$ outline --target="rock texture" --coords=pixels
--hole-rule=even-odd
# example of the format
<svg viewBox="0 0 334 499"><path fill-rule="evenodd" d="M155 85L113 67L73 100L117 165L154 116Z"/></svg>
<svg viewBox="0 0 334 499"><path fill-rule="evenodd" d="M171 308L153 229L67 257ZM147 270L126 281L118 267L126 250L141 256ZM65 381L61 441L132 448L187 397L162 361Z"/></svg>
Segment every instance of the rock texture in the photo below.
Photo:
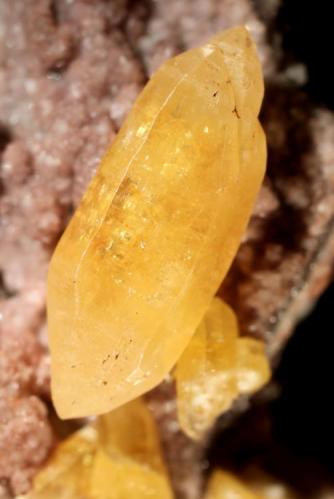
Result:
<svg viewBox="0 0 334 499"><path fill-rule="evenodd" d="M268 175L243 244L222 292L235 309L244 332L266 339L272 356L280 350L300 315L305 313L324 288L331 276L334 255L333 224L334 204L333 193L334 119L314 74L325 75L318 56L310 57L310 42L323 51L325 28L319 38L310 37L298 15L299 43L294 47L284 21L288 7L280 8L277 1L224 0L118 1L12 0L0 0L0 218L0 367L1 403L4 407L0 417L0 497L10 497L28 489L30 479L51 450L54 440L48 390L48 357L45 339L45 274L51 253L97 164L102 153L115 134L147 77L163 60L183 49L199 44L217 31L232 25L247 23L257 40L267 80L263 119L269 143ZM178 497L194 498L199 495L202 472L205 465L202 446L195 446L179 431L175 416L174 387L168 381L150 395L151 405L161 426L161 433ZM322 9L310 9L318 21L327 16ZM313 100L320 95L323 100L321 107Z"/></svg>

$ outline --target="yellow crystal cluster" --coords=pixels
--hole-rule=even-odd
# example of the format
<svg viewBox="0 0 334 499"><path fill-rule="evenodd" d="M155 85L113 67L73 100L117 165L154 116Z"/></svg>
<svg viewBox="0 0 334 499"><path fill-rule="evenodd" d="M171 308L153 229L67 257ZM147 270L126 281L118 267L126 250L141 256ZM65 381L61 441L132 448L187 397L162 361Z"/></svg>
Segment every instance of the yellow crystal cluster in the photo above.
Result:
<svg viewBox="0 0 334 499"><path fill-rule="evenodd" d="M236 28L219 34L202 47L188 51L166 62L153 76L139 96L122 128L106 155L57 247L51 262L48 279L48 325L52 364L52 395L58 414L64 418L101 414L121 405L156 386L173 367L195 331L227 271L236 252L264 174L266 152L264 135L257 118L263 95L263 81L255 47L246 29Z"/></svg>
<svg viewBox="0 0 334 499"><path fill-rule="evenodd" d="M172 499L173 495L170 486L162 458L158 436L152 416L140 397L107 415L102 416L94 423L80 430L58 446L54 454L44 468L35 478L32 491L23 499Z"/></svg>
<svg viewBox="0 0 334 499"><path fill-rule="evenodd" d="M203 319L178 362L175 371L177 394L178 415L181 428L192 438L199 439L212 425L217 417L229 408L234 400L241 394L251 394L263 386L270 379L270 369L264 349L264 343L253 338L239 337L237 318L231 308L219 298L215 297Z"/></svg>

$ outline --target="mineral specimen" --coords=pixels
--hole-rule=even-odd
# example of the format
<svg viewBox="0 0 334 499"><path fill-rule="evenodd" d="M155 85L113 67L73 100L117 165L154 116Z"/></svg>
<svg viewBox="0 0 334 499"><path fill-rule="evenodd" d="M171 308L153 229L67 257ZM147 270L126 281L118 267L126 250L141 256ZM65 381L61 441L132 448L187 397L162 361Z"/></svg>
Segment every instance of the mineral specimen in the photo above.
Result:
<svg viewBox="0 0 334 499"><path fill-rule="evenodd" d="M177 393L178 416L181 427L191 438L198 439L208 430L218 416L229 408L238 395L254 392L266 383L270 376L270 370L267 358L265 354L263 342L252 338L239 338L237 319L231 308L219 298L214 298L209 308L191 340L177 363L175 373Z"/></svg>
<svg viewBox="0 0 334 499"><path fill-rule="evenodd" d="M261 70L254 46L245 28L234 28L219 35L200 48L191 50L166 62L151 79L139 97L105 158L55 251L49 271L48 286L48 319L52 366L52 394L58 414L64 418L103 413L122 404L157 385L170 370L186 346L208 307L235 254L246 225L263 176L266 155L264 135L257 119L263 93Z"/></svg>
<svg viewBox="0 0 334 499"><path fill-rule="evenodd" d="M77 499L81 498L92 499L152 499L158 497L162 499L172 499L172 494L162 459L159 441L153 419L149 411L141 399L137 399L110 413L100 418L94 423L78 431L66 441L59 445L56 451L44 468L35 478L33 490L25 499Z"/></svg>

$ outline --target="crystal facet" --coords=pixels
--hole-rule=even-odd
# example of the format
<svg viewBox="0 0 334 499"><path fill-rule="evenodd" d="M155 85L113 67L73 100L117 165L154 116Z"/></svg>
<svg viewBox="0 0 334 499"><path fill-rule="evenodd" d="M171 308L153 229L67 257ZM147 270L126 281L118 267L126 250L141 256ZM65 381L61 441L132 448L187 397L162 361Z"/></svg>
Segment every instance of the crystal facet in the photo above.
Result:
<svg viewBox="0 0 334 499"><path fill-rule="evenodd" d="M114 142L104 158L81 203L59 243L51 262L48 279L48 321L52 366L52 395L58 413L63 419L103 413L119 406L156 386L171 369L188 343L231 263L245 228L264 173L266 151L264 136L257 118L263 94L263 79L255 48L246 29L235 28L218 35L202 47L188 51L166 62L151 79L140 95Z"/></svg>
<svg viewBox="0 0 334 499"><path fill-rule="evenodd" d="M240 337L236 317L232 309L219 298L214 298L210 306L190 342L176 365L175 373L177 393L178 416L181 427L191 438L198 439L209 429L220 414L230 408L233 401L241 394L251 394L263 386L270 379L270 369L264 349L264 343L252 338Z"/></svg>

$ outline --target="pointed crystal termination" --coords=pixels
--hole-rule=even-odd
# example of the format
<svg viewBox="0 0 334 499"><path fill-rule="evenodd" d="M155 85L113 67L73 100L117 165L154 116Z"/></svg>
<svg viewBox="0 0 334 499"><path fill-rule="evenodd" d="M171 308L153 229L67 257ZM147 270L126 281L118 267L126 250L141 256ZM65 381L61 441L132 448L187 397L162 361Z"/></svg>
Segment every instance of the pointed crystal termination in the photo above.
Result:
<svg viewBox="0 0 334 499"><path fill-rule="evenodd" d="M99 435L100 446L93 468L91 485L92 497L98 499L118 498L135 499L149 499L153 498L166 499L172 499L173 495L162 456L158 433L153 417L144 402L139 398L98 419L97 427Z"/></svg>
<svg viewBox="0 0 334 499"><path fill-rule="evenodd" d="M178 362L175 369L178 415L180 426L187 435L194 439L200 439L210 428L218 416L231 407L234 400L241 394L252 394L268 382L270 378L270 368L265 352L263 342L252 338L240 337L236 317L232 309L219 298L214 298L209 308Z"/></svg>
<svg viewBox="0 0 334 499"><path fill-rule="evenodd" d="M165 499L172 499L173 495L163 461L156 426L149 410L141 399L137 399L110 413L101 417L94 423L80 430L59 445L53 455L34 479L33 490L24 499L77 499L81 498L92 499L150 499L154 498Z"/></svg>
<svg viewBox="0 0 334 499"><path fill-rule="evenodd" d="M188 51L166 62L150 80L138 98L114 142L106 155L57 247L51 262L48 279L48 323L52 365L52 395L57 411L63 419L104 413L119 406L156 386L174 365L197 327L227 271L236 252L264 174L266 152L264 136L257 118L263 95L263 79L255 48L246 29L237 27L222 33L200 48Z"/></svg>

